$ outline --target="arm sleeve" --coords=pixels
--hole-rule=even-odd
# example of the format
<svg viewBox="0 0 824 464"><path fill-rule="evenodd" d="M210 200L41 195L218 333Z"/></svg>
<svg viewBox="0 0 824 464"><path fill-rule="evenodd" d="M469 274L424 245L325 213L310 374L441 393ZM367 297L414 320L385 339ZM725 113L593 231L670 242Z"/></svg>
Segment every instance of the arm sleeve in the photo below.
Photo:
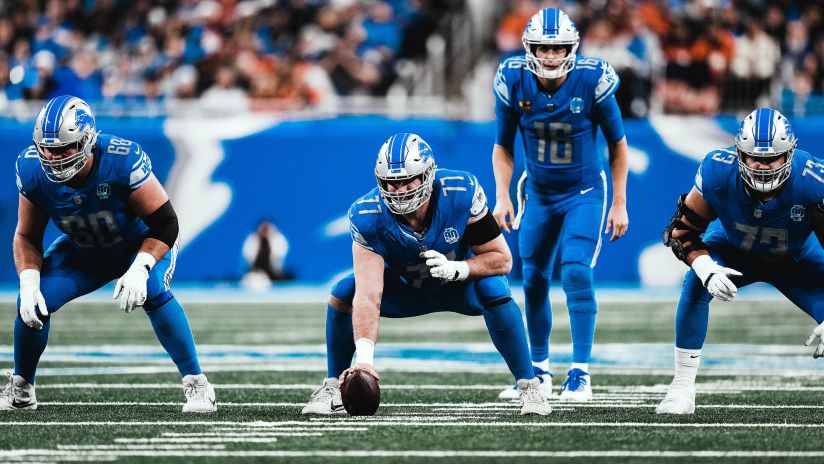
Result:
<svg viewBox="0 0 824 464"><path fill-rule="evenodd" d="M510 88L507 82L504 72L504 64L501 64L497 71L493 87L495 98L496 132L496 139L495 143L505 147L512 151L519 121L518 115L510 100Z"/></svg>
<svg viewBox="0 0 824 464"><path fill-rule="evenodd" d="M620 109L614 95L611 95L601 102L595 105L596 118L601 128L608 143L615 143L624 138L625 134L621 113Z"/></svg>
<svg viewBox="0 0 824 464"><path fill-rule="evenodd" d="M354 243L368 250L378 254L383 255L383 249L378 238L374 232L375 226L374 220L370 220L376 213L370 210L367 210L361 214L362 210L356 204L351 207L349 211L349 219L350 235Z"/></svg>

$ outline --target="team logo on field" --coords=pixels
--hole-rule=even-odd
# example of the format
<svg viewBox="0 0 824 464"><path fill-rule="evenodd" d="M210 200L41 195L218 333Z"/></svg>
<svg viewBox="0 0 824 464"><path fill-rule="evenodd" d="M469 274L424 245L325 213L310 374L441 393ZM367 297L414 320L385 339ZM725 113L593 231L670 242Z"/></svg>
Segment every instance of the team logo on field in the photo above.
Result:
<svg viewBox="0 0 824 464"><path fill-rule="evenodd" d="M582 113L580 112L583 110L584 104L583 100L581 98L575 97L570 102L570 111L574 114Z"/></svg>
<svg viewBox="0 0 824 464"><path fill-rule="evenodd" d="M108 183L98 184L96 191L96 194L100 200L104 200L110 197L110 187Z"/></svg>
<svg viewBox="0 0 824 464"><path fill-rule="evenodd" d="M531 103L533 103L529 100L519 100L518 103L519 107L523 112L527 112L531 111Z"/></svg>
<svg viewBox="0 0 824 464"><path fill-rule="evenodd" d="M791 209L790 213L790 217L793 221L798 222L802 221L805 215L805 208L801 205L794 205Z"/></svg>
<svg viewBox="0 0 824 464"><path fill-rule="evenodd" d="M452 244L457 243L460 237L456 229L452 227L448 227L444 232L444 237L447 243Z"/></svg>

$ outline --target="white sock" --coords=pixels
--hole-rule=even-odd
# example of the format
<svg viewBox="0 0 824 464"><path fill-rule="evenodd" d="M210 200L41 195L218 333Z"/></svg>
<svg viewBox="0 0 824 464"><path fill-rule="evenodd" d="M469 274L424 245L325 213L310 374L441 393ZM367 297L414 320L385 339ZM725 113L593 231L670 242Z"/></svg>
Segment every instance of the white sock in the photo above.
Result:
<svg viewBox="0 0 824 464"><path fill-rule="evenodd" d="M532 361L533 366L543 370L543 371L550 372L550 368L549 359L547 358L543 360L538 362Z"/></svg>
<svg viewBox="0 0 824 464"><path fill-rule="evenodd" d="M572 363L570 366L570 370L573 369L579 369L587 373L588 373L589 370L588 363Z"/></svg>
<svg viewBox="0 0 824 464"><path fill-rule="evenodd" d="M673 383L678 383L690 385L694 385L700 363L701 349L696 350L682 349L675 347L675 375Z"/></svg>

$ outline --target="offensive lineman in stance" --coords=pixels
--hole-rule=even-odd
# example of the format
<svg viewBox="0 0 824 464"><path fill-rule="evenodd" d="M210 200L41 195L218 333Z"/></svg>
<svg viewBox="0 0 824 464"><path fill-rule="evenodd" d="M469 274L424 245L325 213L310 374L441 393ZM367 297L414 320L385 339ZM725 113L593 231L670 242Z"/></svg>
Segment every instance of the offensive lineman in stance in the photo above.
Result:
<svg viewBox="0 0 824 464"><path fill-rule="evenodd" d="M50 100L37 116L33 134L34 145L22 151L17 159L16 169L19 194L18 221L13 244L15 265L20 279L18 314L14 322L14 372L9 374L8 384L0 396L0 410L36 409L35 372L40 358L46 347L53 313L72 300L97 289L118 277L114 295L121 309L128 313L142 306L150 320L158 339L173 361L182 377L186 402L182 412L212 412L216 410L214 389L201 371L191 330L183 309L170 290L177 252L178 224L177 217L163 188L152 172L150 159L138 144L112 135L98 133L91 107L80 98L64 95ZM45 229L49 218L63 232L44 253L42 244Z"/></svg>

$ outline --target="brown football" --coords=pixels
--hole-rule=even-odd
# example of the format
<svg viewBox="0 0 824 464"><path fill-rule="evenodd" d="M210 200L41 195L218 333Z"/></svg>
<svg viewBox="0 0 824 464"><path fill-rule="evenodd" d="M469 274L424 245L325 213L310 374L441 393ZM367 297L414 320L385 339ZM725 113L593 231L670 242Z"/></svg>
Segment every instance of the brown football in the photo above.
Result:
<svg viewBox="0 0 824 464"><path fill-rule="evenodd" d="M341 386L341 395L343 404L346 411L352 416L369 416L374 415L378 408L380 403L380 388L377 379L366 371L360 370L356 370L346 376L344 383Z"/></svg>

